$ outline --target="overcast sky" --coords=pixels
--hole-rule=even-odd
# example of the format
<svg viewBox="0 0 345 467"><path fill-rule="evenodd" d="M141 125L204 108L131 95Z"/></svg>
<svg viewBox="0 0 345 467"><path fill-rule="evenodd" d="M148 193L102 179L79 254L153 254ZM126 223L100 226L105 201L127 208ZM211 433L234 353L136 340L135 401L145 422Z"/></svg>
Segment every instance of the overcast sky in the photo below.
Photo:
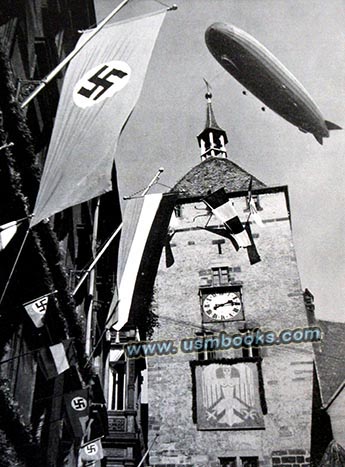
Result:
<svg viewBox="0 0 345 467"><path fill-rule="evenodd" d="M120 195L129 195L146 186L159 167L163 166L165 171L161 179L162 183L172 186L191 168L200 162L196 136L204 127L205 120L204 77L211 83L213 94L213 104L218 124L228 132L228 157L269 186L288 185L290 195L294 240L303 288L309 288L315 297L317 318L345 321L344 289L345 267L344 233L345 229L344 198L345 150L345 131L334 131L321 147L311 134L304 134L270 110L261 111L262 104L252 95L243 96L241 85L224 70L209 53L204 40L204 32L209 25L217 21L234 24L252 35L268 48L299 80L313 97L325 118L345 128L345 111L344 35L345 13L345 0L223 0L175 0L179 10L168 12L157 41L141 97L122 135L116 157ZM153 0L132 0L116 17L116 21L162 8L161 4ZM99 20L121 2L112 0L95 0Z"/></svg>

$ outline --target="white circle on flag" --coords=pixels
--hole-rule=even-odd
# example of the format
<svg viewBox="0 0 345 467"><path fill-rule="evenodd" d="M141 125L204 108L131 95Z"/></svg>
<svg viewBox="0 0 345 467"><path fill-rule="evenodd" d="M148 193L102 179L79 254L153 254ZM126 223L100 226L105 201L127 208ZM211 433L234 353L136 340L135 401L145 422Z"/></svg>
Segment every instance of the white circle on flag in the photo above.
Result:
<svg viewBox="0 0 345 467"><path fill-rule="evenodd" d="M71 401L71 406L74 410L79 411L85 410L87 407L87 402L85 398L78 396L79 397L74 397Z"/></svg>
<svg viewBox="0 0 345 467"><path fill-rule="evenodd" d="M84 449L87 455L96 455L99 449L96 443L90 443L92 444L88 444Z"/></svg>
<svg viewBox="0 0 345 467"><path fill-rule="evenodd" d="M131 69L128 64L122 61L110 61L98 65L85 73L83 77L75 84L73 91L73 100L76 105L81 108L86 108L97 104L113 96L127 85L131 76Z"/></svg>

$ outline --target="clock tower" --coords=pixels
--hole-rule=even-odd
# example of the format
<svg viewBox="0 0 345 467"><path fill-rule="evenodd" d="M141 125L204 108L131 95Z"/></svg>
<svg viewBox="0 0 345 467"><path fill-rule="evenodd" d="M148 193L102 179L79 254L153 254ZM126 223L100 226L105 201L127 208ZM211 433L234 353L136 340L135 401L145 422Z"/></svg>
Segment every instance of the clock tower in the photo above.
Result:
<svg viewBox="0 0 345 467"><path fill-rule="evenodd" d="M169 262L162 256L155 281L152 305L159 322L152 339L161 345L173 342L172 350L147 358L148 372L150 467L265 467L282 464L296 467L309 466L312 392L313 351L303 334L308 324L293 243L288 192L287 186L269 187L229 159L226 151L227 135L217 124L212 107L212 95L208 91L206 127L198 137L202 161L181 178L171 190L179 195L169 227Z"/></svg>

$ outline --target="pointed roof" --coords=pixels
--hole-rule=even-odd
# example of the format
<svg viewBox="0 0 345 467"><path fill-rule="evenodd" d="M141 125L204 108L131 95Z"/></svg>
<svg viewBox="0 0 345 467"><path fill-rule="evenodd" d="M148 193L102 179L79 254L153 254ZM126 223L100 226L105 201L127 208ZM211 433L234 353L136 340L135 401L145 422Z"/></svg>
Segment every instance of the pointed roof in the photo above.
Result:
<svg viewBox="0 0 345 467"><path fill-rule="evenodd" d="M218 124L215 117L211 101L208 101L207 103L206 114L206 118L205 129L214 129L222 131L224 131Z"/></svg>
<svg viewBox="0 0 345 467"><path fill-rule="evenodd" d="M193 197L206 196L211 191L213 192L220 188L224 187L227 192L246 191L248 188L251 175L236 164L228 159L215 157L210 157L191 169L185 176L180 179L172 189L173 192L181 192L188 197ZM253 176L252 190L264 188L267 186Z"/></svg>
<svg viewBox="0 0 345 467"><path fill-rule="evenodd" d="M210 130L216 131L224 135L225 145L228 141L227 135L225 131L225 130L220 127L217 122L214 113L212 105L212 94L208 91L205 96L206 100L207 98L206 119L205 127L204 129L197 137L198 140L206 133Z"/></svg>
<svg viewBox="0 0 345 467"><path fill-rule="evenodd" d="M316 320L315 324L321 328L322 332L322 343L314 347L316 367L319 381L323 404L325 407L345 380L345 360L343 357L345 354L345 323L341 322L336 322L321 320Z"/></svg>

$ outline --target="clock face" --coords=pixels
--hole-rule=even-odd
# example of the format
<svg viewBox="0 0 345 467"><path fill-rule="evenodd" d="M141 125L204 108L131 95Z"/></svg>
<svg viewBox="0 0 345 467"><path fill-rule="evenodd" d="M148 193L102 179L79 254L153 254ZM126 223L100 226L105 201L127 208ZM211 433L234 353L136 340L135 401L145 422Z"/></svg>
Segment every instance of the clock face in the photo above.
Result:
<svg viewBox="0 0 345 467"><path fill-rule="evenodd" d="M222 293L218 292L210 293L204 297L202 305L203 311L206 316L210 319L220 321L230 320L234 318L241 312L242 306L240 297L238 292L231 291L223 292Z"/></svg>

